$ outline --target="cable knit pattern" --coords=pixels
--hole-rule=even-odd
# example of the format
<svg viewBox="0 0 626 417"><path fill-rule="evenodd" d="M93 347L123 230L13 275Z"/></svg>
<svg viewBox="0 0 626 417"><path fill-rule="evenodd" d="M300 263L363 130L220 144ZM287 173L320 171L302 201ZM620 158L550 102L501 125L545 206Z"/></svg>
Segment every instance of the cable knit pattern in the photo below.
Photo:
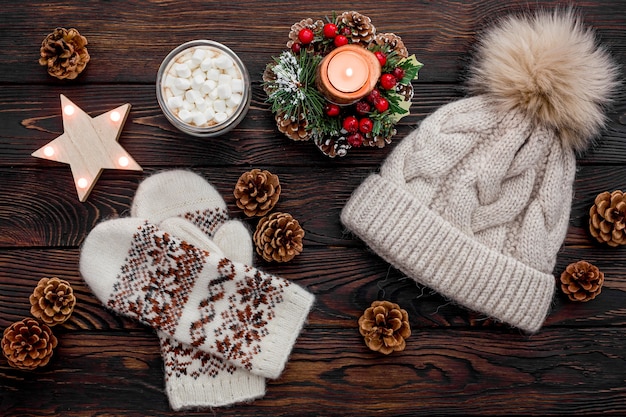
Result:
<svg viewBox="0 0 626 417"><path fill-rule="evenodd" d="M499 112L485 95L459 100L444 106L423 121L420 127L401 142L388 157L378 174L371 175L354 193L342 212L341 221L382 257L415 280L436 290L460 304L530 332L535 332L541 327L549 309L554 289L554 279L551 273L567 230L575 169L575 155L571 149L564 149L554 132L537 125L519 112Z"/></svg>

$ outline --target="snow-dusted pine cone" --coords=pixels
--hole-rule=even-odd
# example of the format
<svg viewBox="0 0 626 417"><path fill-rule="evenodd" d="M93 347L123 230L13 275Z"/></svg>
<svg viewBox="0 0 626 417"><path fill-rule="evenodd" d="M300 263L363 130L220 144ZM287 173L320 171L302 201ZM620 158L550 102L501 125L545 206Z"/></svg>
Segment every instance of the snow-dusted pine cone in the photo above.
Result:
<svg viewBox="0 0 626 417"><path fill-rule="evenodd" d="M293 120L288 117L286 117L284 113L280 112L275 115L275 119L278 130L290 139L297 141L305 141L310 139L309 131L307 130L308 122L304 115L300 114L297 120Z"/></svg>
<svg viewBox="0 0 626 417"><path fill-rule="evenodd" d="M390 51L395 51L399 57L403 58L407 58L409 54L407 49L402 40L401 37L393 33L383 33L381 34L376 34L373 38L372 43L380 46L387 45L390 49Z"/></svg>
<svg viewBox="0 0 626 417"><path fill-rule="evenodd" d="M306 18L292 25L289 34L289 39L286 45L290 49L294 43L300 43L298 35L301 30L305 28L311 29L315 33L321 31L324 25L323 21L318 19L314 21L312 18ZM307 48L307 50L312 51L314 46L311 43Z"/></svg>
<svg viewBox="0 0 626 417"><path fill-rule="evenodd" d="M345 156L347 152L351 147L348 143L345 137L335 138L337 137L315 137L314 142L319 149L326 155L332 158Z"/></svg>
<svg viewBox="0 0 626 417"><path fill-rule="evenodd" d="M347 11L338 16L337 20L337 24L340 29L346 28L350 29L350 35L347 35L351 43L366 46L373 40L376 33L376 28L371 22L370 18L355 11Z"/></svg>

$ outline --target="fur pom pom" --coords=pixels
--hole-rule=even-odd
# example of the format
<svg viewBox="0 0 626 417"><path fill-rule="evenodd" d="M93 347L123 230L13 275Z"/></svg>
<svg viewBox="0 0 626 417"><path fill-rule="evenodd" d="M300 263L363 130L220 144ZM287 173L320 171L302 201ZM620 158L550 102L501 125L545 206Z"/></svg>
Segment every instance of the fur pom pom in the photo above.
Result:
<svg viewBox="0 0 626 417"><path fill-rule="evenodd" d="M521 110L538 123L557 131L564 145L580 151L586 148L590 140L600 132L605 123L604 106L608 104L617 87L618 68L605 50L597 45L594 32L584 28L579 18L570 10L557 10L552 12L542 11L530 16L508 17L486 33L479 42L475 62L470 74L469 88L472 93L491 95L504 111Z"/></svg>

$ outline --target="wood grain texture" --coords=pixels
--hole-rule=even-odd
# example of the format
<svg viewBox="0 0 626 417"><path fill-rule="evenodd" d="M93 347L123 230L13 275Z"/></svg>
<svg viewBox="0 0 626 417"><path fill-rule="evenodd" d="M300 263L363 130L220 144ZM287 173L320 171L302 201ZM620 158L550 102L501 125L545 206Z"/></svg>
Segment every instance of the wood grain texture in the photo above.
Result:
<svg viewBox="0 0 626 417"><path fill-rule="evenodd" d="M358 416L601 415L626 416L626 248L608 248L595 243L587 232L588 210L596 195L604 190L626 189L626 90L621 90L608 110L607 128L592 148L580 156L568 233L553 273L557 277L570 262L587 259L605 272L606 280L600 297L588 303L573 303L557 292L546 324L536 335L527 335L461 307L404 276L343 229L338 214L352 192L421 121L440 106L465 96L464 84L476 35L503 14L567 4L561 1L492 0L386 1L338 2L251 1L225 2L188 0L62 1L28 0L3 4L0 16L0 190L0 331L30 313L28 298L41 276L58 276L71 282L79 301L71 320L53 329L60 342L50 366L33 372L15 371L0 355L0 416L164 416L189 415ZM284 372L278 380L269 382L266 396L251 403L212 410L170 411L164 391L162 363L154 331L103 308L78 274L80 246L93 227L105 219L127 216L138 183L150 174L172 168L191 169L207 177L224 197L231 214L254 229L257 219L244 219L231 192L242 171L261 167L279 175L283 189L276 209L291 213L305 228L304 252L288 264L270 264L256 256L256 266L307 287L317 300ZM265 64L284 49L290 25L301 19L355 9L371 17L379 32L396 32L424 65L416 82L411 115L401 120L394 142L383 149L352 149L346 159L328 159L310 143L295 143L277 132L260 81ZM210 139L187 136L168 123L156 102L155 77L160 62L171 49L187 40L208 38L227 44L241 56L251 75L253 96L250 111L240 125L226 136ZM31 157L31 153L63 132L58 95L62 93L93 117L128 102L133 106L118 141L144 169L143 173L105 170L85 204L77 201L69 166ZM368 351L357 331L357 318L376 299L390 299L408 310L413 333L404 352L385 357ZM88 38L91 62L76 81L56 81L37 62L41 40L57 26L75 27ZM592 25L622 68L626 67L626 0L577 1L573 6Z"/></svg>
<svg viewBox="0 0 626 417"><path fill-rule="evenodd" d="M422 415L502 415L502 410L516 404L510 415L537 415L560 414L590 415L602 408L607 414L620 415L626 413L623 378L616 370L626 367L626 358L621 340L626 336L623 328L567 329L548 329L530 338L490 330L424 329L415 332L410 339L411 348L399 354L383 358L363 349L358 332L353 328L328 329L309 326L302 332L285 370L278 380L268 381L266 396L250 404L216 410L219 416L245 416L268 415L281 416ZM84 332L62 333L60 344L50 365L36 375L20 373L0 365L0 376L7 394L0 406L3 415L39 416L58 415L53 409L62 401L64 409L59 411L65 416L109 415L152 416L175 415L168 412L162 378L161 363L156 335L149 332L132 331L128 332ZM210 411L185 413L191 415L211 415Z"/></svg>

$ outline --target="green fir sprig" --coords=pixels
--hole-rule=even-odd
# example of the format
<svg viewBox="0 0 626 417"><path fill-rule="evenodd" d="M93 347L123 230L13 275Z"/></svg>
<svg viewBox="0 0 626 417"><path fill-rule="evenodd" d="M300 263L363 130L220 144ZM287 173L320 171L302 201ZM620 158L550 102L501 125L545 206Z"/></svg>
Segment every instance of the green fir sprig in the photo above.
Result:
<svg viewBox="0 0 626 417"><path fill-rule="evenodd" d="M281 113L292 120L298 120L302 114L307 121L315 120L323 116L324 98L315 86L315 71L322 57L303 51L297 56L288 51L284 51L280 56L274 58L274 63L270 64L269 70L275 75L275 79L265 82L265 88L269 93L267 101L271 104L271 110L275 113Z"/></svg>

